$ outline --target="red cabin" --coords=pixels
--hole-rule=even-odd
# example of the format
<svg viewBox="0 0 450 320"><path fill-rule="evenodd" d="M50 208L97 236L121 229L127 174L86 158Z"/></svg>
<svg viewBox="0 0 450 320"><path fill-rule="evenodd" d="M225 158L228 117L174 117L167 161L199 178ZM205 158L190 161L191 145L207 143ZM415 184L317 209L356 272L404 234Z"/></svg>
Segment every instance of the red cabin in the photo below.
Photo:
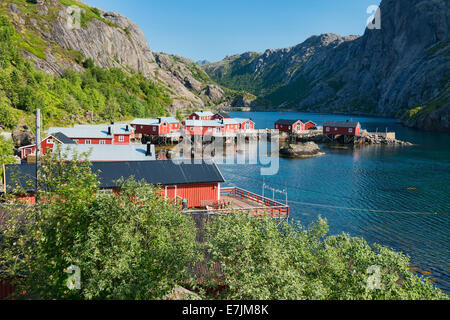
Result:
<svg viewBox="0 0 450 320"><path fill-rule="evenodd" d="M185 134L188 135L219 135L225 133L225 125L218 121L214 120L187 120L184 122L185 128Z"/></svg>
<svg viewBox="0 0 450 320"><path fill-rule="evenodd" d="M167 134L180 130L181 126L179 121L172 117L162 117L155 119L135 119L131 124L134 129L136 134L153 135L158 135L156 136Z"/></svg>
<svg viewBox="0 0 450 320"><path fill-rule="evenodd" d="M302 124L303 122L303 127L304 129L302 130L309 130L313 128L317 127L317 124L309 120L301 120Z"/></svg>
<svg viewBox="0 0 450 320"><path fill-rule="evenodd" d="M275 122L274 129L276 129L280 131L281 132L286 132L290 134L293 134L304 130L304 125L302 121L300 120L296 120L282 119Z"/></svg>
<svg viewBox="0 0 450 320"><path fill-rule="evenodd" d="M330 135L338 135L351 136L360 135L361 129L361 124L358 122L347 121L345 122L325 122L323 126L323 134Z"/></svg>
<svg viewBox="0 0 450 320"><path fill-rule="evenodd" d="M77 125L72 128L56 127L50 128L49 133L61 132L78 144L110 144L127 145L131 143L131 140L134 136L134 130L129 124L116 124L112 123L109 125Z"/></svg>
<svg viewBox="0 0 450 320"><path fill-rule="evenodd" d="M212 117L212 120L217 120L230 119L231 117L229 113L222 111L221 111L217 113Z"/></svg>
<svg viewBox="0 0 450 320"><path fill-rule="evenodd" d="M63 134L59 132L48 136L42 140L41 145L42 154L46 154L48 151L53 149L55 144L75 144L75 142ZM36 153L36 144L33 145L25 146L18 149L20 151L20 155L22 160L26 159L29 155L32 155Z"/></svg>
<svg viewBox="0 0 450 320"><path fill-rule="evenodd" d="M214 115L212 112L208 111L205 112L203 111L199 112L195 112L191 114L188 118L190 120L212 120L214 116Z"/></svg>
<svg viewBox="0 0 450 320"><path fill-rule="evenodd" d="M93 171L98 173L100 184L100 189L107 191L118 191L119 186L118 182L122 178L127 179L132 177L137 181L144 181L153 185L158 185L162 188L161 192L167 200L173 201L177 200L181 203L183 199L186 199L189 208L196 208L203 207L220 201L220 184L225 182L223 177L217 166L212 161L204 161L200 163L183 163L183 161L177 162L170 160L154 161L116 162L94 162L91 167ZM34 188L34 184L29 182L35 180L36 166L32 164L24 164L20 165L4 165L3 189L0 193L12 191L21 186L25 188L27 195L17 195L16 197L29 204L35 203Z"/></svg>
<svg viewBox="0 0 450 320"><path fill-rule="evenodd" d="M248 131L254 130L255 128L255 123L250 119L238 118L233 119L239 124L239 131L243 132Z"/></svg>

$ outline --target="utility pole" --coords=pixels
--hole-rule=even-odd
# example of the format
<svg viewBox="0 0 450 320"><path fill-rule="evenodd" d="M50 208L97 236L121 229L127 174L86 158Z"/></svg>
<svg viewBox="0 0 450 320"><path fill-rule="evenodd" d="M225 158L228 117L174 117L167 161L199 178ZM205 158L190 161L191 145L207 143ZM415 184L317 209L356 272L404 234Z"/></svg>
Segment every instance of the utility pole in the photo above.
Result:
<svg viewBox="0 0 450 320"><path fill-rule="evenodd" d="M35 193L37 202L39 201L38 196L38 191L39 185L38 181L39 175L40 157L41 147L41 113L40 109L37 109L36 112L36 175L35 179L36 183Z"/></svg>

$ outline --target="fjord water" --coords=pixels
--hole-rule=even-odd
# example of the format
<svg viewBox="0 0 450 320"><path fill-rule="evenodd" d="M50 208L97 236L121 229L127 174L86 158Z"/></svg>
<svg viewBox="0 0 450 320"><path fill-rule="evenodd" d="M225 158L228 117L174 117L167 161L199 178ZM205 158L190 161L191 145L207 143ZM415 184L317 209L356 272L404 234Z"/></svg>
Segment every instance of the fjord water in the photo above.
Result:
<svg viewBox="0 0 450 320"><path fill-rule="evenodd" d="M417 273L428 275L445 291L450 292L450 235L450 134L422 132L402 127L393 119L297 113L259 112L233 112L232 117L251 118L258 129L273 128L274 122L279 119L309 119L320 125L326 120L352 120L361 122L363 128L371 132L388 130L396 132L398 139L414 143L414 147L370 146L344 149L321 146L326 155L308 159L280 159L279 171L275 176L260 176L260 165L219 165L229 186L237 186L261 195L263 181L271 187L279 189L287 189L291 210L290 217L308 226L320 216L327 219L330 227L330 234L348 233L353 236L364 237L369 243L377 243L389 246L410 256L412 265L417 268Z"/></svg>

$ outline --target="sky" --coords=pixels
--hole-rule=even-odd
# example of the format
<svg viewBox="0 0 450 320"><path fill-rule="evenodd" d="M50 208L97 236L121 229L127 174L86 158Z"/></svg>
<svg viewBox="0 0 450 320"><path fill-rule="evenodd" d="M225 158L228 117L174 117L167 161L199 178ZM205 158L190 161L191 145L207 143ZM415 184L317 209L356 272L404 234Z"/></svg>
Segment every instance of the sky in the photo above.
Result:
<svg viewBox="0 0 450 320"><path fill-rule="evenodd" d="M83 0L88 4L104 10L118 12L134 21L144 31L152 51L177 54L195 61L206 59L211 62L222 60L225 56L250 51L263 52L267 49L285 48L299 44L311 36L326 33L334 33L342 35L363 35L368 17L367 8L371 5L379 5L381 0L221 0Z"/></svg>

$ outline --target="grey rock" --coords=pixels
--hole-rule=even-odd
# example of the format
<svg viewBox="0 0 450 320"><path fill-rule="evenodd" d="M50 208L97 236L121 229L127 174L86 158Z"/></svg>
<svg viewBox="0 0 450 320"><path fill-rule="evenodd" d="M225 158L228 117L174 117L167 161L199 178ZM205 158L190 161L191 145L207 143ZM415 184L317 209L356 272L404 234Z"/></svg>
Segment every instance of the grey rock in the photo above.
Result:
<svg viewBox="0 0 450 320"><path fill-rule="evenodd" d="M35 143L35 137L28 127L23 127L17 129L12 132L12 138L16 146L20 147L30 145Z"/></svg>
<svg viewBox="0 0 450 320"><path fill-rule="evenodd" d="M316 143L312 142L308 142L304 143L294 144L289 144L289 145L280 149L280 156L292 158L305 158L323 155L324 154Z"/></svg>

